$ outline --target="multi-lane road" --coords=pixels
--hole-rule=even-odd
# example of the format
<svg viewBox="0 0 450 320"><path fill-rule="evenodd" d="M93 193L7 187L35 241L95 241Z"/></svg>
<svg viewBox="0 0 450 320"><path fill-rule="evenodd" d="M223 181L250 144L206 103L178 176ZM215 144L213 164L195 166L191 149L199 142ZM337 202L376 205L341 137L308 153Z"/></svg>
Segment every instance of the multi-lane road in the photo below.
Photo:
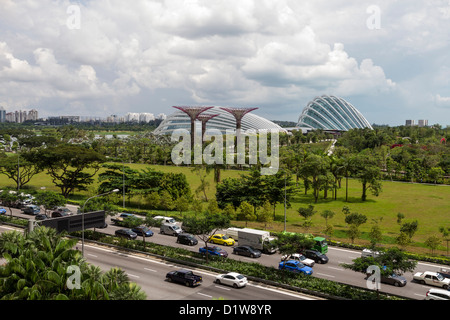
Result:
<svg viewBox="0 0 450 320"><path fill-rule="evenodd" d="M108 269L113 266L120 267L127 272L131 280L139 284L147 294L150 299L209 299L223 297L230 299L305 299L302 295L295 293L288 294L284 291L252 284L242 290L234 290L230 288L214 284L213 280L214 274L199 270L205 280L201 286L194 289L190 288L184 288L175 284L168 284L165 280L165 274L169 271L180 267L163 261L126 254L120 254L113 250L85 244L85 258L93 264ZM328 257L330 261L326 264L315 264L313 268L314 272L313 276L330 280L362 287L366 287L366 280L363 274L342 268L339 264L348 263L361 255L360 251L339 248L329 247ZM405 287L397 287L387 284L381 284L381 291L414 299L424 299L426 293L431 286L419 284L412 281L413 273L407 273L403 275L409 281ZM154 236L145 239L147 241L169 246L179 247L198 252L198 248L205 245L201 240L196 246L189 246L176 243L176 237L160 234L158 228L153 228ZM276 268L281 259L279 254L268 255L264 254L259 258L255 259L232 254L232 247L220 246L229 253L228 258L259 263ZM438 271L442 266L434 264L419 262L414 272L423 271ZM107 218L108 228L97 230L111 235L120 227L116 226ZM13 215L34 219L31 215L25 215L19 210L13 208Z"/></svg>

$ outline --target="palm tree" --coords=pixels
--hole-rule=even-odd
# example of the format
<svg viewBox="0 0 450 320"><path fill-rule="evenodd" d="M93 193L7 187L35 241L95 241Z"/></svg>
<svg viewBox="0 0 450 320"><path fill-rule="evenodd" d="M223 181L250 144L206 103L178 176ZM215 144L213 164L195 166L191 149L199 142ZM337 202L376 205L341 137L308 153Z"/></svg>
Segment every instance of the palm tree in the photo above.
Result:
<svg viewBox="0 0 450 320"><path fill-rule="evenodd" d="M78 239L68 239L62 234L58 234L56 230L43 227L39 227L24 235L17 231L0 234L0 252L6 260L6 264L0 267L0 298L5 299L42 300L68 299L73 300L105 300L117 298L139 300L147 297L140 287L129 282L128 278L122 270L114 268L103 275L98 267L91 266L85 262L80 251L74 249ZM69 288L70 277L68 273L69 267L80 268L80 288Z"/></svg>

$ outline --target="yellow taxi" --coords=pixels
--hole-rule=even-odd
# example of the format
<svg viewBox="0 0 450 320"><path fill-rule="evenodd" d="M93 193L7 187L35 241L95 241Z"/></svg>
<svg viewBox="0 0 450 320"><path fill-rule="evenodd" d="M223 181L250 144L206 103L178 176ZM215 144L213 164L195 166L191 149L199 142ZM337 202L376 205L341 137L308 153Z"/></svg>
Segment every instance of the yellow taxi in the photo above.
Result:
<svg viewBox="0 0 450 320"><path fill-rule="evenodd" d="M231 246L235 244L235 240L231 238L226 235L222 234L214 234L208 238L208 242L214 243L215 244Z"/></svg>

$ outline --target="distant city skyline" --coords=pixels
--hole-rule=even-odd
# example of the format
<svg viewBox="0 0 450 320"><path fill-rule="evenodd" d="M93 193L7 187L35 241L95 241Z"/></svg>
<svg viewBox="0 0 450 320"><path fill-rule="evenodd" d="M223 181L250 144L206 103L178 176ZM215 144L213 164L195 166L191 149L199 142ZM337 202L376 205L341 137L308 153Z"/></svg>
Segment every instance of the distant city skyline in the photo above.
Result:
<svg viewBox="0 0 450 320"><path fill-rule="evenodd" d="M3 2L0 14L0 104L8 110L25 110L29 105L38 110L41 117L72 115L99 117L131 113L170 114L173 105L199 105L238 108L258 108L257 115L272 120L296 122L305 106L319 95L333 95L343 98L357 108L371 124L404 125L406 119L427 119L429 124L450 125L450 61L448 57L450 37L450 4L448 0L424 1L420 0L402 1L380 0L375 3L354 0L318 1L276 0L259 1L254 0L205 1L201 0L137 0L130 2L115 0L77 1L36 1L17 0Z"/></svg>

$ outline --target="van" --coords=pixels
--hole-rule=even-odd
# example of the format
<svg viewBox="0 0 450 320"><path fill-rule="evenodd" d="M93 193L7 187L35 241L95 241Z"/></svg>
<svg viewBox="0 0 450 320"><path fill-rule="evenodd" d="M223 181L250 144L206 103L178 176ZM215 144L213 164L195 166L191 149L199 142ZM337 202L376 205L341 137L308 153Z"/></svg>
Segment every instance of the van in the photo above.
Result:
<svg viewBox="0 0 450 320"><path fill-rule="evenodd" d="M22 208L23 213L27 214L36 215L40 213L40 207L36 205L34 205L30 204L32 205L27 205Z"/></svg>
<svg viewBox="0 0 450 320"><path fill-rule="evenodd" d="M176 236L182 232L182 229L178 226L174 224L162 224L160 228L160 233L163 234L171 235Z"/></svg>
<svg viewBox="0 0 450 320"><path fill-rule="evenodd" d="M164 223L169 224L174 224L176 223L175 219L171 217L159 216L155 216L154 219L157 220L162 220L163 225Z"/></svg>

